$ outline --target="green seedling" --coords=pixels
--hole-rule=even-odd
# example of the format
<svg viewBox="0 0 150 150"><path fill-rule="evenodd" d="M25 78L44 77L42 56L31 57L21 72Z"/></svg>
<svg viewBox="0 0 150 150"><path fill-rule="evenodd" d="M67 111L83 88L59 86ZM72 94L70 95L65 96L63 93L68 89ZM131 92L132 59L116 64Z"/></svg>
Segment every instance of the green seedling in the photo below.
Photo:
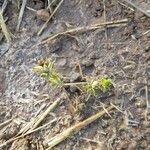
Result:
<svg viewBox="0 0 150 150"><path fill-rule="evenodd" d="M41 59L43 60L38 61L36 65L36 66L33 67L33 71L38 74L43 78L49 82L52 86L62 86L63 83L60 75L55 71L54 66L54 62L49 59L44 59L46 60Z"/></svg>
<svg viewBox="0 0 150 150"><path fill-rule="evenodd" d="M87 93L89 93L95 96L96 96L97 91L96 93L97 89L98 91L98 82L93 80L88 80L90 81L87 81L85 85L83 87Z"/></svg>
<svg viewBox="0 0 150 150"><path fill-rule="evenodd" d="M98 80L99 86L100 89L104 92L105 92L109 89L112 84L112 83L111 79L105 78L107 77L103 77Z"/></svg>
<svg viewBox="0 0 150 150"><path fill-rule="evenodd" d="M89 93L95 96L96 96L99 90L103 91L101 92L106 92L110 87L112 85L112 81L110 79L103 77L102 78L94 79L96 80L91 80L87 81L85 85L83 87L87 93Z"/></svg>

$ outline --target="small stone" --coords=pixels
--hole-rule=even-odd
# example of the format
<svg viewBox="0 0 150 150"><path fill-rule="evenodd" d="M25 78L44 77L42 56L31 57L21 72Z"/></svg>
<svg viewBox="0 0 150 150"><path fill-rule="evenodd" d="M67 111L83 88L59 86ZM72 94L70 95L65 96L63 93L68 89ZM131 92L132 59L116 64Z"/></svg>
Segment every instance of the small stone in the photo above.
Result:
<svg viewBox="0 0 150 150"><path fill-rule="evenodd" d="M50 14L47 9L39 9L41 10L37 10L36 13L37 17L44 21L47 21L50 15Z"/></svg>
<svg viewBox="0 0 150 150"><path fill-rule="evenodd" d="M64 67L65 66L67 62L65 58L60 59L58 60L56 65L59 67Z"/></svg>

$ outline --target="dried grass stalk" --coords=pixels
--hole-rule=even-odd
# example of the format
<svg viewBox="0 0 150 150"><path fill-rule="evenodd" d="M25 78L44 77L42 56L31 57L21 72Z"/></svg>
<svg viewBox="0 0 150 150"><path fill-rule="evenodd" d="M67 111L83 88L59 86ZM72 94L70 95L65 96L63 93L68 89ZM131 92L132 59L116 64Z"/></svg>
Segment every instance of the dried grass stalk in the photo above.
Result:
<svg viewBox="0 0 150 150"><path fill-rule="evenodd" d="M3 17L2 12L0 12L0 23L2 31L6 39L9 44L11 43L11 37L8 31L5 21Z"/></svg>
<svg viewBox="0 0 150 150"><path fill-rule="evenodd" d="M44 24L38 33L39 36L47 26L49 21L51 20L54 15L61 5L62 4L64 0L61 0L57 7L55 9L52 13L48 19Z"/></svg>
<svg viewBox="0 0 150 150"><path fill-rule="evenodd" d="M99 112L96 114L81 122L67 129L61 133L58 134L49 140L45 142L48 144L49 147L45 150L49 150L60 143L61 142L73 134L77 132L94 121L99 118L105 114L106 114L106 111L102 111L100 112ZM107 108L107 111L109 111L113 109L115 107L111 106Z"/></svg>
<svg viewBox="0 0 150 150"><path fill-rule="evenodd" d="M100 29L104 30L104 27L109 27L107 28L122 26L126 25L126 24L128 20L126 19L122 19L124 20L120 20L107 22L96 24L90 25L88 26L78 27L62 32L58 33L54 35L50 36L44 40L39 44L42 44L49 43L60 36L65 35L79 33L81 33L93 30Z"/></svg>
<svg viewBox="0 0 150 150"><path fill-rule="evenodd" d="M19 30L23 16L24 12L26 6L27 0L23 0L22 4L19 15L18 20L18 22L16 30L19 31Z"/></svg>
<svg viewBox="0 0 150 150"><path fill-rule="evenodd" d="M4 127L5 126L10 123L13 119L9 119L4 122L0 124L0 128Z"/></svg>
<svg viewBox="0 0 150 150"><path fill-rule="evenodd" d="M122 0L124 1L133 7L147 16L150 17L150 14L146 11L138 6L130 0Z"/></svg>

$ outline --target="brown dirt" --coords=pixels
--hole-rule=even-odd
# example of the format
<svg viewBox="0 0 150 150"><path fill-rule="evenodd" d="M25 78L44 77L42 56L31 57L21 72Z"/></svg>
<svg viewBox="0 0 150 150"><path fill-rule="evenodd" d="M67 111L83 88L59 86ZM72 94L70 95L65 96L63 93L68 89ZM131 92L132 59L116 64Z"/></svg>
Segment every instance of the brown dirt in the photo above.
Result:
<svg viewBox="0 0 150 150"><path fill-rule="evenodd" d="M119 112L112 112L112 119L106 115L100 119L88 126L73 136L64 141L54 148L56 150L64 149L65 150L80 150L84 149L97 150L99 149L104 150L110 149L119 150L150 150L150 114L145 117L147 105L146 104L146 86L148 89L148 99L150 100L150 37L150 33L140 36L145 32L150 29L150 19L137 10L133 11L119 3L118 1L110 0L105 1L106 9L106 20L104 20L104 6L102 1L98 0L65 0L61 7L60 7L44 32L41 36L36 36L44 22L31 11L26 9L21 25L20 32L16 33L17 19L19 11L17 7L16 1L9 2L5 16L8 16L7 26L12 34L13 40L10 49L2 36L0 48L0 123L12 118L16 118L9 124L0 128L0 144L16 135L24 124L30 121L30 120L42 106L54 101L60 95L60 91L51 87L43 80L33 73L32 68L37 59L48 57L56 59L56 67L59 72L65 76L69 77L68 81L74 82L80 78L80 76L77 65L80 64L84 75L89 77L94 76L101 76L106 75L113 80L115 87L109 95L103 94L96 98L92 98L89 102L85 103L86 96L81 95L77 90L72 87L67 89L71 105L76 106L77 111L68 109L67 102L62 103L54 112L52 116L59 118L58 122L38 132L17 141L12 144L7 145L4 149L20 150L37 149L43 150L43 141L49 138L76 123L96 113L100 108L100 101L107 105L111 102L122 108L128 115L128 119L137 121L137 124L127 124L125 115ZM104 30L96 30L79 34L75 34L74 37L68 36L63 36L57 39L53 43L40 46L35 46L41 41L50 35L64 31L73 27L83 26L108 21L125 19L128 18L128 22L127 26L121 26L114 28L108 28ZM44 7L43 1L37 0L28 1L27 5L37 10ZM143 9L150 8L150 4L143 0L137 4ZM46 118L45 122L52 119L51 115Z"/></svg>

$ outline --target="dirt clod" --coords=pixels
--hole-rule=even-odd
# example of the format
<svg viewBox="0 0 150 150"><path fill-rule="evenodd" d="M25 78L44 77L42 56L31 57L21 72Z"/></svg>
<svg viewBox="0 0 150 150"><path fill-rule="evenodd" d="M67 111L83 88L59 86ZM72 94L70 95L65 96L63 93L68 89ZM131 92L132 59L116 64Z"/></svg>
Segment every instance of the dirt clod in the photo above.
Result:
<svg viewBox="0 0 150 150"><path fill-rule="evenodd" d="M50 15L50 14L47 9L41 9L36 11L36 16L42 20L45 21L47 21Z"/></svg>

